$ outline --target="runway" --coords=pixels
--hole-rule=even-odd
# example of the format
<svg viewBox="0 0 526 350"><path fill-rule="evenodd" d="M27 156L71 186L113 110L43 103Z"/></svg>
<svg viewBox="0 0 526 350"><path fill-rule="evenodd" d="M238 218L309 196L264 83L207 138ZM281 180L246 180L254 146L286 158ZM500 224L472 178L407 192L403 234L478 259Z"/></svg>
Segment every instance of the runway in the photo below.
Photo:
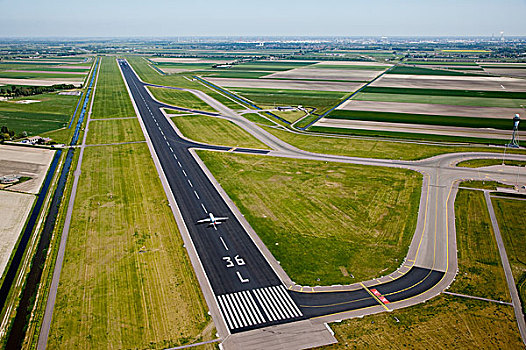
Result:
<svg viewBox="0 0 526 350"><path fill-rule="evenodd" d="M138 77L125 60L119 60L119 65L149 140L161 167L182 219L190 237L192 247L186 246L190 256L195 249L198 268L202 269L213 296L213 304L207 299L218 330L221 334L220 318L229 333L237 333L259 328L306 319L322 318L326 320L389 310L422 302L442 292L452 281L456 273L456 246L453 216L447 214L452 211L455 194L454 185L458 179L472 177L474 169L449 167L459 156L439 156L429 160L414 162L357 158L316 154L302 151L285 143L237 114L202 92L192 91L220 112L215 115L231 120L271 147L272 152L244 149L239 151L253 153L263 153L272 156L299 158L393 167L408 168L425 174L417 228L407 257L398 270L387 276L347 286L299 286L293 283L270 254L250 233L229 204L209 178L190 150L196 148L226 151L230 148L199 144L180 137L159 108L173 108L154 100ZM226 222L215 228L194 224L209 215L230 217ZM201 284L206 297L206 285ZM215 315L213 305L221 315Z"/></svg>

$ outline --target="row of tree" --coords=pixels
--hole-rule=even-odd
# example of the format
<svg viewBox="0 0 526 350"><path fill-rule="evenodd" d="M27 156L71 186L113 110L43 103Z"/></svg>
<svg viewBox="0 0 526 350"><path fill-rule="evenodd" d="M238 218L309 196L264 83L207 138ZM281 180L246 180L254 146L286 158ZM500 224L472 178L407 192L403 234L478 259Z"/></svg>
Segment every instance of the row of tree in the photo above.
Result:
<svg viewBox="0 0 526 350"><path fill-rule="evenodd" d="M23 131L23 132L17 135L14 134L16 134L14 130L9 129L6 125L0 127L0 143L4 141L8 141L14 139L20 138L27 137L27 132Z"/></svg>
<svg viewBox="0 0 526 350"><path fill-rule="evenodd" d="M74 89L76 87L71 84L57 84L50 86L23 86L11 85L0 87L0 96L7 97L29 96L34 95L40 94L48 92L54 92L58 90Z"/></svg>

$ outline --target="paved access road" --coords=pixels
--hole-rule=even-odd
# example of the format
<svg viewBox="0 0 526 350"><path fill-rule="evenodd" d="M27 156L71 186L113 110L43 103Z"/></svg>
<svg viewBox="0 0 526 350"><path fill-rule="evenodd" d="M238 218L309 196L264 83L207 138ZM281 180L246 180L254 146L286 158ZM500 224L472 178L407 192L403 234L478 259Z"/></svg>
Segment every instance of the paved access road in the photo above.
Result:
<svg viewBox="0 0 526 350"><path fill-rule="evenodd" d="M172 107L154 100L141 81L125 60L118 61L152 151L152 155L168 186L167 192L172 195L177 206L176 214L183 222L183 238L186 230L191 240L191 246L186 245L191 258L195 255L198 278L202 269L206 278L201 284L219 332L223 335L314 317L327 321L403 307L424 301L442 292L452 282L457 270L453 207L456 190L454 184L460 179L478 178L481 174L474 169L453 167L466 155L444 155L416 162L357 158L318 154L302 151L286 143L247 120L201 91L189 90L220 112L208 114L233 121L273 149L272 151L252 151L273 156L406 168L421 172L424 178L417 229L407 257L399 269L388 276L347 286L317 287L295 285L264 246L211 177L191 153L192 148L226 150L226 148L194 143L179 136L169 120L163 114L159 108ZM229 220L215 229L195 224L198 220L207 217L209 213L219 216L229 216ZM488 175L503 179L512 176L504 171ZM494 157L494 154L468 154L471 158Z"/></svg>

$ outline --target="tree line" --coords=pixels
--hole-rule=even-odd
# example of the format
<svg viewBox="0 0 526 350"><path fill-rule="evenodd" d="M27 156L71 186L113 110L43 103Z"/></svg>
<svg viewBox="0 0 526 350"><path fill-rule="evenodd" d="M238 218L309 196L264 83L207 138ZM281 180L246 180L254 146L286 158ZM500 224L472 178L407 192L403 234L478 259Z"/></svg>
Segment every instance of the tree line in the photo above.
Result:
<svg viewBox="0 0 526 350"><path fill-rule="evenodd" d="M76 87L71 84L57 84L50 86L23 86L11 85L0 87L0 96L7 97L11 97L28 96L40 94L45 93L54 92L58 90L74 89Z"/></svg>

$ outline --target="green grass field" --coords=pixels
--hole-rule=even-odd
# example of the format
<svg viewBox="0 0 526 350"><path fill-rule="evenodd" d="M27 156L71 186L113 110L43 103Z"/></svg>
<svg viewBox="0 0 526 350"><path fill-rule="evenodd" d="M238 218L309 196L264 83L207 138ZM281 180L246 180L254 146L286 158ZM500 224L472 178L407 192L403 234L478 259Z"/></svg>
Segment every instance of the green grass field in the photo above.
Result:
<svg viewBox="0 0 526 350"><path fill-rule="evenodd" d="M105 118L133 117L136 115L124 82L115 58L106 56L102 58L97 86L95 93L95 99L93 107L93 113L92 118L100 119Z"/></svg>
<svg viewBox="0 0 526 350"><path fill-rule="evenodd" d="M212 322L198 284L160 182L158 178L147 145L140 144L86 148L72 222L53 317L48 346L55 349L88 348L167 348L213 338L214 331L206 327Z"/></svg>
<svg viewBox="0 0 526 350"><path fill-rule="evenodd" d="M459 152L473 152L480 151L501 153L502 149L487 147L437 146L439 145L425 145L407 142L394 142L379 140L369 140L336 135L332 136L323 136L295 133L268 127L262 127L266 130L284 141L301 149L313 152L330 154L388 159L397 159L414 160L421 159L444 153ZM517 153L525 153L521 150L518 150Z"/></svg>
<svg viewBox="0 0 526 350"><path fill-rule="evenodd" d="M510 302L510 297L495 238L492 227L483 192L460 189L455 200L455 209L459 271L454 284L449 290L453 292L498 300Z"/></svg>
<svg viewBox="0 0 526 350"><path fill-rule="evenodd" d="M256 79L272 73L272 71L262 71L264 72L259 71L237 70L224 69L222 70L216 69L218 70L204 70L195 73L207 77L230 78Z"/></svg>
<svg viewBox="0 0 526 350"><path fill-rule="evenodd" d="M317 109L316 113L320 114L329 109L348 95L347 93L339 92L316 91L300 90L291 90L285 89L281 90L275 89L253 88L231 88L230 90L235 92L242 96L254 102L258 105L279 105L286 106L290 105L295 106L301 105L304 107L313 107Z"/></svg>
<svg viewBox="0 0 526 350"><path fill-rule="evenodd" d="M0 125L4 125L18 133L23 131L27 131L29 135L35 135L67 126L78 101L78 96L66 96L53 93L45 94L17 98L7 101L0 101ZM26 104L13 102L22 100L34 100L39 102Z"/></svg>
<svg viewBox="0 0 526 350"><path fill-rule="evenodd" d="M491 128L505 130L510 130L511 120L492 118L460 117L452 116L416 114L387 112L365 111L354 111L337 109L329 113L325 118L335 119L372 121L396 123L422 124L427 125L440 125L460 127L481 128Z"/></svg>
<svg viewBox="0 0 526 350"><path fill-rule="evenodd" d="M526 210L526 201L502 198L493 198L492 201L499 226L504 242L508 259L510 263L521 301L523 309L523 313L526 314L526 251L524 243L526 238L526 220L523 214Z"/></svg>
<svg viewBox="0 0 526 350"><path fill-rule="evenodd" d="M256 148L263 149L270 149L268 147L238 126L231 122L223 119L205 116L179 116L171 118L177 127L186 137L195 141L216 145L236 147Z"/></svg>
<svg viewBox="0 0 526 350"><path fill-rule="evenodd" d="M53 78L58 78L66 80L70 80L79 81L83 80L86 76L86 74L62 74L54 72L42 72L38 73L28 72L8 72L2 71L0 74L0 78L5 78L28 79L41 79L43 80ZM24 85L22 79L18 85Z"/></svg>
<svg viewBox="0 0 526 350"><path fill-rule="evenodd" d="M522 166L522 167L526 166L526 162L522 161L512 160L507 160L503 161L498 159L472 159L474 160L469 160L463 161L457 164L457 166L461 167L465 167L474 168L490 166L495 165L500 165L504 164L510 166Z"/></svg>
<svg viewBox="0 0 526 350"><path fill-rule="evenodd" d="M493 107L501 107L518 108L522 105L526 105L526 99L508 99L500 98L478 97L447 96L427 95L396 94L392 93L367 93L361 92L353 96L353 100L375 101L390 102L414 103L438 104L472 106Z"/></svg>
<svg viewBox="0 0 526 350"><path fill-rule="evenodd" d="M299 110L293 110L289 111L273 111L272 114L276 115L292 123L301 118L305 116L307 114L303 111ZM274 108L274 106L259 106L264 109L269 109Z"/></svg>
<svg viewBox="0 0 526 350"><path fill-rule="evenodd" d="M247 114L243 114L243 117L255 123L272 126L273 125L275 125L276 124L263 117L255 113L245 113Z"/></svg>
<svg viewBox="0 0 526 350"><path fill-rule="evenodd" d="M472 180L468 181L463 181L459 186L464 187L476 189L484 189L489 190L496 191L498 187L508 188L512 188L515 186L500 183L495 181L485 181Z"/></svg>
<svg viewBox="0 0 526 350"><path fill-rule="evenodd" d="M190 92L172 89L153 87L147 87L148 89L156 99L162 102L179 107L211 112L217 112L216 110Z"/></svg>
<svg viewBox="0 0 526 350"><path fill-rule="evenodd" d="M425 303L387 313L382 313L330 324L339 342L335 345L319 348L324 350L347 349L487 349L521 349L523 345L517 327L513 310L510 306L460 298L446 295L441 295Z"/></svg>
<svg viewBox="0 0 526 350"><path fill-rule="evenodd" d="M363 88L360 92L365 93L395 94L424 95L455 97L479 97L497 99L526 99L526 92L491 91L462 90L440 89L403 88L389 87L380 87L368 86Z"/></svg>
<svg viewBox="0 0 526 350"><path fill-rule="evenodd" d="M138 141L144 141L145 139L138 120L139 119L117 119L95 120L90 121L89 130L87 137L87 144L103 144Z"/></svg>
<svg viewBox="0 0 526 350"><path fill-rule="evenodd" d="M294 281L303 285L318 285L345 284L383 275L395 270L402 262L414 233L420 197L421 181L420 174L406 170L300 160L282 159L260 156L210 152L202 151L199 155L285 270ZM344 268L356 278L342 275L340 267Z"/></svg>

